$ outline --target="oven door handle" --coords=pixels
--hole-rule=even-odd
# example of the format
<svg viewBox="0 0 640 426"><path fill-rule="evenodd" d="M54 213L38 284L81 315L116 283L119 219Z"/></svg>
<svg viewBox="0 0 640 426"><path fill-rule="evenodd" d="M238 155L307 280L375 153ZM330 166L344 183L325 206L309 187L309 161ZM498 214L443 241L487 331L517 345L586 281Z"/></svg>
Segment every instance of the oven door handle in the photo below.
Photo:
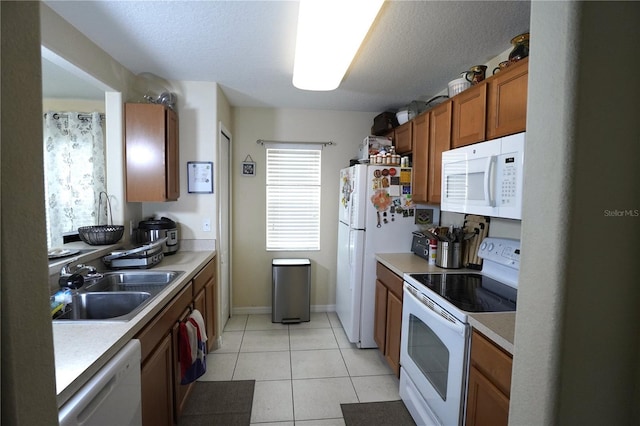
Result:
<svg viewBox="0 0 640 426"><path fill-rule="evenodd" d="M427 309L426 313L432 317L435 321L439 322L441 326L454 330L456 333L464 336L466 332L466 324L465 324L454 317L445 310L441 308L433 301L434 306L431 306L423 300L426 299L431 300L428 297L414 291L409 285L405 284L404 293L405 291L405 296L412 298L418 303L426 307ZM434 309L436 305L441 311Z"/></svg>

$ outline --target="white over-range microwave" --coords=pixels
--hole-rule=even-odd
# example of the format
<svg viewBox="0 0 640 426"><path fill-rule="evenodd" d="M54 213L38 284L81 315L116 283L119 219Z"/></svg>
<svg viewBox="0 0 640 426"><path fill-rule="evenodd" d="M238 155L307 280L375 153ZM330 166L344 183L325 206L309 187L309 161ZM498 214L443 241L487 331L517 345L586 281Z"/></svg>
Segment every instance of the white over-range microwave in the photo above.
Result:
<svg viewBox="0 0 640 426"><path fill-rule="evenodd" d="M446 211L513 219L521 219L523 183L524 151L525 132L446 151L442 155L442 191L441 210Z"/></svg>

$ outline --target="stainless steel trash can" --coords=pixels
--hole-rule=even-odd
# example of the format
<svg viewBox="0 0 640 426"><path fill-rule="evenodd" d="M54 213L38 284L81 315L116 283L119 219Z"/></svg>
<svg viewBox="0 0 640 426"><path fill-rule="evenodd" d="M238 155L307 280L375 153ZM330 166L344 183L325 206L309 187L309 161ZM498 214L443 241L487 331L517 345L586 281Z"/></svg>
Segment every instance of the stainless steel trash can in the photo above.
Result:
<svg viewBox="0 0 640 426"><path fill-rule="evenodd" d="M273 259L272 264L272 323L293 323L306 322L310 321L310 280L311 276L309 259Z"/></svg>

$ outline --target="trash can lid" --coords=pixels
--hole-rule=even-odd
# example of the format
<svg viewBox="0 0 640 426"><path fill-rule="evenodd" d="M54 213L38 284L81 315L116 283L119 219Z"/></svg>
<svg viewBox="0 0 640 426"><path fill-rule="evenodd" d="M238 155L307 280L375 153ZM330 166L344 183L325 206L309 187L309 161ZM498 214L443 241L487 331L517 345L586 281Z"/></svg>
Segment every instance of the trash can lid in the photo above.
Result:
<svg viewBox="0 0 640 426"><path fill-rule="evenodd" d="M310 260L308 259L273 259L272 264L272 265L283 266L291 266L306 265L310 265Z"/></svg>

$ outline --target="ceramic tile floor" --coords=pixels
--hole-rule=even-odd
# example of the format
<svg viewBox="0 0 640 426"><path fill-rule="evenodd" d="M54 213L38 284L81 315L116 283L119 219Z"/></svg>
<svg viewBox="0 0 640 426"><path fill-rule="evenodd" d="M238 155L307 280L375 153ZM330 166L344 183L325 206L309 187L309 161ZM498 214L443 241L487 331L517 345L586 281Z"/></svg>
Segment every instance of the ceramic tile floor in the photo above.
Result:
<svg viewBox="0 0 640 426"><path fill-rule="evenodd" d="M311 313L311 322L287 325L271 323L271 314L259 315L234 315L227 324L222 337L222 347L207 355L207 373L198 380L212 381L256 379L251 418L251 425L296 426L345 426L339 403L387 401L399 399L397 379L377 349L358 349L349 342L335 313L325 313Z"/></svg>

